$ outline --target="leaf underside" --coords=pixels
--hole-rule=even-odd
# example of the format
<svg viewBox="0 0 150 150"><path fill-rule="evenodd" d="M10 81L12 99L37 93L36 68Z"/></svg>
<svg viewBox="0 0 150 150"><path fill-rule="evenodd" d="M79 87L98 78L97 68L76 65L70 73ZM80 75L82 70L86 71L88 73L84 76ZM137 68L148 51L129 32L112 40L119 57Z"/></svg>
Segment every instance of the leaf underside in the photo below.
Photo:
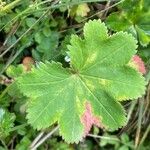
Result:
<svg viewBox="0 0 150 150"><path fill-rule="evenodd" d="M28 112L27 117L30 124L38 130L46 128L57 122L60 127L60 133L65 140L69 143L79 142L82 138L85 132L85 125L83 122L83 115L86 111L86 103L90 104L92 113L106 129L111 130L115 130L126 124L125 112L119 101L131 99L135 99L143 94L145 89L145 81L141 73L128 65L128 64L132 57L136 52L137 47L136 42L132 36L126 33L122 32L109 36L107 33L107 29L104 23L99 20L93 20L85 24L84 29L84 38L82 39L76 35L72 36L70 44L68 47L71 59L70 68L63 68L60 63L52 62L41 63L37 68L33 68L33 70L18 79L17 82L20 89L25 96L30 97L27 112Z"/></svg>

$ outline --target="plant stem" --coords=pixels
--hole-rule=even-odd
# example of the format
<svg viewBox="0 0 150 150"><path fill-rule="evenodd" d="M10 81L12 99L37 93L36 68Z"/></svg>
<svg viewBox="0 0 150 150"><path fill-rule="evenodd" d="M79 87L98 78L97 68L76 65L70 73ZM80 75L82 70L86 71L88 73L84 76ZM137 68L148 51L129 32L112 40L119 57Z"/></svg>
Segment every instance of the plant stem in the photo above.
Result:
<svg viewBox="0 0 150 150"><path fill-rule="evenodd" d="M82 20L81 22L83 22L89 19L102 13L103 13L111 8L112 8L122 3L123 1L124 3L124 0L120 0L122 1L119 1L112 5L100 11L99 11L92 15Z"/></svg>
<svg viewBox="0 0 150 150"><path fill-rule="evenodd" d="M37 144L32 147L31 148L30 146L31 150L35 150L42 144L55 132L59 129L59 126L56 126L52 131L47 134L41 139L36 143ZM31 143L31 145L32 145L32 144Z"/></svg>
<svg viewBox="0 0 150 150"><path fill-rule="evenodd" d="M5 149L8 150L7 146L3 139L0 138L0 140Z"/></svg>
<svg viewBox="0 0 150 150"><path fill-rule="evenodd" d="M2 99L8 91L11 85L10 85L6 87L4 91L3 89L3 91L0 95L0 100L2 100Z"/></svg>
<svg viewBox="0 0 150 150"><path fill-rule="evenodd" d="M129 109L127 117L127 122L130 120L132 113L137 103L137 100L133 101L132 102Z"/></svg>
<svg viewBox="0 0 150 150"><path fill-rule="evenodd" d="M112 140L120 142L120 140L116 138L113 138L105 136L101 136L92 134L88 134L87 136L95 138L105 139L108 140Z"/></svg>
<svg viewBox="0 0 150 150"><path fill-rule="evenodd" d="M44 132L40 132L39 134L34 140L31 144L30 146L31 148L34 147L35 144L39 141L42 136L43 136Z"/></svg>
<svg viewBox="0 0 150 150"><path fill-rule="evenodd" d="M149 82L150 80L150 71L149 71L146 76L146 81Z"/></svg>
<svg viewBox="0 0 150 150"><path fill-rule="evenodd" d="M140 110L139 111L138 124L136 134L135 143L135 147L136 149L139 143L141 131L141 126L143 115L143 114L144 100L140 99L139 102L140 107L139 105L140 109L139 107Z"/></svg>
<svg viewBox="0 0 150 150"><path fill-rule="evenodd" d="M8 11L9 11L15 7L21 0L16 0L12 2L11 3L6 5L7 6L2 7L0 11L0 15L7 12Z"/></svg>
<svg viewBox="0 0 150 150"><path fill-rule="evenodd" d="M91 134L86 135L94 138L96 138L103 139L116 141L123 144L124 145L128 146L129 147L133 148L133 146L132 146L127 143L125 143L118 138L113 138L105 136L102 136Z"/></svg>
<svg viewBox="0 0 150 150"><path fill-rule="evenodd" d="M146 130L142 138L141 139L141 140L138 147L140 147L143 143L147 136L150 131L150 123Z"/></svg>

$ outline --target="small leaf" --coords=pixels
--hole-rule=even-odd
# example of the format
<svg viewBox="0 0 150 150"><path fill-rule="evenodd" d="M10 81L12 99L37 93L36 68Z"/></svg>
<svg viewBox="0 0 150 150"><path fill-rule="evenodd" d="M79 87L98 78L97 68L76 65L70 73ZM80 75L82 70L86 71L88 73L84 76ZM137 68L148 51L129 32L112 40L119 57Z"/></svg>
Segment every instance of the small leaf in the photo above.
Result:
<svg viewBox="0 0 150 150"><path fill-rule="evenodd" d="M147 46L150 42L150 32L149 34L145 32L145 31L141 29L137 26L136 25L136 30L138 35L139 41L142 46Z"/></svg>
<svg viewBox="0 0 150 150"><path fill-rule="evenodd" d="M20 143L17 143L17 144L15 148L17 150L24 150L28 149L31 143L31 142L28 136L24 136L20 141Z"/></svg>
<svg viewBox="0 0 150 150"><path fill-rule="evenodd" d="M82 3L84 4L79 4L76 10L76 15L79 16L83 17L87 16L87 15L90 10L90 9L87 4L88 3Z"/></svg>
<svg viewBox="0 0 150 150"><path fill-rule="evenodd" d="M42 34L39 32L37 32L34 36L36 42L39 44L42 42L42 38L43 38Z"/></svg>
<svg viewBox="0 0 150 150"><path fill-rule="evenodd" d="M121 140L124 144L125 143L129 142L129 138L127 134L125 134L125 133L121 135Z"/></svg>
<svg viewBox="0 0 150 150"><path fill-rule="evenodd" d="M126 30L132 25L132 21L131 23L124 12L113 12L115 13L111 13L106 19L106 23L110 29L114 30L115 31L119 31Z"/></svg>
<svg viewBox="0 0 150 150"><path fill-rule="evenodd" d="M8 67L6 71L7 75L12 78L16 78L22 74L23 72L24 74L24 70L23 65L14 66L12 65Z"/></svg>
<svg viewBox="0 0 150 150"><path fill-rule="evenodd" d="M118 150L129 150L129 147L125 145L121 146Z"/></svg>
<svg viewBox="0 0 150 150"><path fill-rule="evenodd" d="M12 113L7 112L7 111L2 108L0 108L0 138L6 138L9 134L10 131L14 125L15 115Z"/></svg>
<svg viewBox="0 0 150 150"><path fill-rule="evenodd" d="M46 37L50 37L48 36L52 35L50 28L46 27L43 29L43 33Z"/></svg>
<svg viewBox="0 0 150 150"><path fill-rule="evenodd" d="M34 18L27 18L26 21L27 26L30 27L36 22L36 19Z"/></svg>

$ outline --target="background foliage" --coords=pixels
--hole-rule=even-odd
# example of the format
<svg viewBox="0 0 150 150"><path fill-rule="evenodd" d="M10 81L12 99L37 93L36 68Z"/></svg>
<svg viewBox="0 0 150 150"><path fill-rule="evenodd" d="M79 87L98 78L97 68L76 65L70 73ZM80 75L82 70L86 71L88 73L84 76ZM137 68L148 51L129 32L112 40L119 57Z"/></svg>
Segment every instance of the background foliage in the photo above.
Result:
<svg viewBox="0 0 150 150"><path fill-rule="evenodd" d="M126 31L132 34L138 41L138 53L144 61L146 66L147 72L145 76L148 82L149 83L150 77L150 18L149 0L125 0L117 1L95 0L23 0L0 0L0 149L4 150L8 149L25 150L32 146L34 139L38 136L39 132L35 130L27 123L26 114L27 99L19 91L14 82L16 77L20 76L26 72L31 70L32 65L38 66L40 61L45 62L46 60L50 61L54 60L63 63L64 66L68 66L69 56L67 49L67 45L69 44L71 34L75 33L82 36L82 30L84 23L90 19L97 19L99 18L104 21L109 28L109 33L111 34L117 31ZM78 144L69 145L64 142L56 131L52 137L44 142L38 149L57 149L64 150L83 149L87 150L100 149L114 149L119 150L134 149L147 150L150 146L149 140L150 126L149 122L150 118L150 84L147 85L146 95L132 102L123 102L124 107L127 111L128 125L115 132L107 132L94 127L88 137ZM43 136L50 132L54 127L44 130Z"/></svg>

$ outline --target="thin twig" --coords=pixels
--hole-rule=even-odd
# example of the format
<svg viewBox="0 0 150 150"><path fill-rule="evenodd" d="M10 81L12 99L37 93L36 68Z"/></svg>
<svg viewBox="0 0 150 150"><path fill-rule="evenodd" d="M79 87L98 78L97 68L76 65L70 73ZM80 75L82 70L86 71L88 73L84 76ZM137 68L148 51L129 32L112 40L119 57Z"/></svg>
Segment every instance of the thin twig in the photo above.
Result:
<svg viewBox="0 0 150 150"><path fill-rule="evenodd" d="M35 143L36 145L37 143L43 135L44 133L45 132L40 132L38 136L36 137L32 143L31 142L30 148L34 147Z"/></svg>
<svg viewBox="0 0 150 150"><path fill-rule="evenodd" d="M110 9L106 9L110 7L110 5L111 1L108 1L105 6L106 11L103 13L102 17L105 18L106 18L107 14L109 10Z"/></svg>
<svg viewBox="0 0 150 150"><path fill-rule="evenodd" d="M0 138L0 140L5 149L8 150L8 148L4 140Z"/></svg>
<svg viewBox="0 0 150 150"><path fill-rule="evenodd" d="M120 140L116 138L113 138L105 136L101 136L92 134L88 134L87 136L95 138L104 139L108 140L112 140L120 142Z"/></svg>
<svg viewBox="0 0 150 150"><path fill-rule="evenodd" d="M133 146L129 145L129 144L122 141L118 138L113 138L105 136L102 136L91 134L86 135L94 138L104 139L109 140L113 140L123 144L124 145L125 145L131 148L135 148Z"/></svg>
<svg viewBox="0 0 150 150"><path fill-rule="evenodd" d="M31 150L35 150L42 144L55 132L59 129L59 126L56 126L52 131L47 134L41 139L36 143L37 144L33 146L35 147L31 147L30 146Z"/></svg>
<svg viewBox="0 0 150 150"><path fill-rule="evenodd" d="M122 1L117 2L114 4L100 11L99 11L92 15L82 20L81 22L83 22L89 19L102 13L110 9L111 8L112 8L122 3L124 0L120 0Z"/></svg>
<svg viewBox="0 0 150 150"><path fill-rule="evenodd" d="M139 111L138 124L136 134L135 143L135 147L136 149L139 143L141 132L141 127L143 116L143 112L144 100L140 99L139 102L140 106L139 107Z"/></svg>
<svg viewBox="0 0 150 150"><path fill-rule="evenodd" d="M15 34L17 31L17 30L19 27L21 23L17 22L13 25L13 26L11 30L8 34L3 44L3 46L5 46L11 36Z"/></svg>
<svg viewBox="0 0 150 150"><path fill-rule="evenodd" d="M141 139L138 147L140 147L143 143L148 135L148 134L150 131L150 123L146 130L142 138Z"/></svg>
<svg viewBox="0 0 150 150"><path fill-rule="evenodd" d="M137 101L133 101L130 106L127 117L127 123L128 123L130 119L134 109L137 103Z"/></svg>
<svg viewBox="0 0 150 150"><path fill-rule="evenodd" d="M18 6L18 3L22 0L14 0L14 1L1 8L0 13L1 16L2 14L7 12L8 11L9 11L15 7L17 4Z"/></svg>

